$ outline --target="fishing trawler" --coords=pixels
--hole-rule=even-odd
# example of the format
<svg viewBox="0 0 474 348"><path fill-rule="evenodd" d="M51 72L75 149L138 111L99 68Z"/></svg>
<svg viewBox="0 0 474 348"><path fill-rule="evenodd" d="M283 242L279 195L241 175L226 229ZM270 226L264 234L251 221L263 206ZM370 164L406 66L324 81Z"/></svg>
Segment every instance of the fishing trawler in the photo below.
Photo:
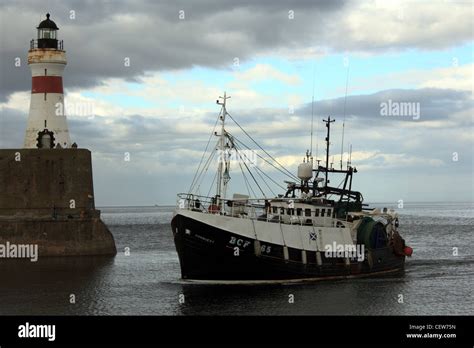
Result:
<svg viewBox="0 0 474 348"><path fill-rule="evenodd" d="M314 164L312 153L308 150L295 175L282 165L256 142L227 111L226 102L229 97L224 94L217 102L221 109L189 191L178 195L177 205L171 224L181 269L181 277L188 280L253 281L335 279L388 274L403 270L406 256L410 256L412 252L398 232L399 221L397 213L390 209L371 209L364 203L362 193L352 190L352 179L357 170L351 163L350 155L345 169L341 167L336 169L329 165L331 118L323 120L327 129L325 159L325 165ZM248 194L234 193L231 198L227 196L230 179L231 166L235 161L242 172ZM200 190L206 174L213 163L218 165L210 187L215 187L215 195L201 195ZM225 125L228 119L232 120L235 124L260 152L250 152L250 146L229 132ZM287 176L286 187L280 185L260 167L267 167ZM262 180L269 189L268 180L284 189L282 194L266 194ZM341 175L343 179L338 187L330 186L330 176ZM214 147L209 146L213 135L219 139ZM251 156L263 162L264 166L256 166ZM251 184L261 191L262 196L258 198ZM214 130L220 122L220 134ZM203 161L208 151L210 155Z"/></svg>

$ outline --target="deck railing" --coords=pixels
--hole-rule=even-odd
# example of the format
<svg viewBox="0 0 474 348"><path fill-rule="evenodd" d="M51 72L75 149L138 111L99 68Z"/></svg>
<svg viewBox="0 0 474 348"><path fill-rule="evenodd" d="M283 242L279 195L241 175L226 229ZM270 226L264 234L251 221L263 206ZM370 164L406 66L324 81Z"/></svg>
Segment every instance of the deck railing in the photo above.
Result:
<svg viewBox="0 0 474 348"><path fill-rule="evenodd" d="M270 201L273 199L244 199L240 198L234 199L217 199L214 197L210 197L185 193L177 194L177 208L200 212L206 214L217 214L235 217L252 219L256 220L263 221L296 225L312 225L316 222L321 225L325 225L329 226L335 223L331 216L315 218L299 215L286 215L274 214L272 211ZM279 201L290 201L295 199L289 198L278 198Z"/></svg>
<svg viewBox="0 0 474 348"><path fill-rule="evenodd" d="M63 40L47 39L39 39L44 43L46 44L45 47L41 47L41 45L39 45L39 40L37 39L32 39L30 42L30 49L45 48L50 48L60 50L64 50L64 47Z"/></svg>
<svg viewBox="0 0 474 348"><path fill-rule="evenodd" d="M265 200L259 199L244 199L240 198L234 199L224 199L184 193L178 194L177 207L181 209L186 209L211 214L223 214L231 216L235 216L253 218L262 218L262 215L266 215L266 204Z"/></svg>

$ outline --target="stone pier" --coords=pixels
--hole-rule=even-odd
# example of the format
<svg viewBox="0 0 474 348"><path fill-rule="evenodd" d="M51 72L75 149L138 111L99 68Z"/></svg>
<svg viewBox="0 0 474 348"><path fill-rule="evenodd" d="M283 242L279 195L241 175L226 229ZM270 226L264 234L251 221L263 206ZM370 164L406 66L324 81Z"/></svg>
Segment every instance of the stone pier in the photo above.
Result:
<svg viewBox="0 0 474 348"><path fill-rule="evenodd" d="M39 257L46 256L116 255L116 247L112 234L100 218L100 211L95 209L91 154L88 149L0 149L0 245L8 242L16 244L38 244Z"/></svg>

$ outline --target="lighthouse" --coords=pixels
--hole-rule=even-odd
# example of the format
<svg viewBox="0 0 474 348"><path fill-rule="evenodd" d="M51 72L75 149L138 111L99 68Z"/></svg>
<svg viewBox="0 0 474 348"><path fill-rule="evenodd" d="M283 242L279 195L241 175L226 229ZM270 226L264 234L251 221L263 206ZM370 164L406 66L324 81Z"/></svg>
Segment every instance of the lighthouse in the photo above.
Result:
<svg viewBox="0 0 474 348"><path fill-rule="evenodd" d="M57 32L59 29L48 13L45 20L41 21L37 28L37 38L31 40L28 55L28 62L32 75L32 83L30 107L24 143L24 148L71 148L71 142L65 113L62 75L67 62L62 40L58 40Z"/></svg>
<svg viewBox="0 0 474 348"><path fill-rule="evenodd" d="M95 208L95 201L91 151L71 143L63 105L64 101L63 93L62 74L66 63L66 59L62 41L58 41L57 34L58 28L47 13L46 19L39 24L37 38L31 41L31 45L28 55L28 61L32 74L31 102L24 147L20 149L0 149L0 245L38 245L38 257L48 256L72 256L113 255L117 252L113 235L101 219L101 212Z"/></svg>

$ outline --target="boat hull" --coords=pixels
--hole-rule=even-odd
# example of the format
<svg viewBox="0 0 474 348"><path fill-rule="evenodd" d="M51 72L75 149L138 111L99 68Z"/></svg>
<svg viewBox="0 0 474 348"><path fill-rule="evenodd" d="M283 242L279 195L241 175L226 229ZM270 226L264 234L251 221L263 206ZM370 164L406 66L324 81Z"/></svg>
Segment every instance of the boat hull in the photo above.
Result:
<svg viewBox="0 0 474 348"><path fill-rule="evenodd" d="M178 213L173 217L172 224L175 245L179 257L182 279L199 280L289 280L350 278L381 275L403 271L405 258L394 254L392 248L388 247L368 251L369 257L363 261L341 258L326 258L321 251L318 256L316 251L305 250L302 257L303 250L294 249L271 243L264 243L248 237L224 230ZM262 248L272 252L262 253Z"/></svg>

